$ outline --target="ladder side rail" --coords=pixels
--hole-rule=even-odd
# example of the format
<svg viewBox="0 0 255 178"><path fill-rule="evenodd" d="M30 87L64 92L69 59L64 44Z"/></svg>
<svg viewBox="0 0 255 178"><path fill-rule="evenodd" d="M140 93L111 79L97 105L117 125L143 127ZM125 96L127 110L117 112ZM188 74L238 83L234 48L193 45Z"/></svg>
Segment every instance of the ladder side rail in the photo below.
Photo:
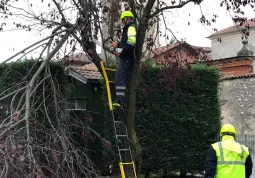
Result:
<svg viewBox="0 0 255 178"><path fill-rule="evenodd" d="M115 138L116 140L118 150L120 161L119 165L120 167L121 177L124 178L125 178L125 176L124 165L128 164L132 164L133 171L135 178L137 178L135 166L133 159L133 158L129 141L128 133L126 125L125 126L126 133L127 137L128 144L130 156L132 161L131 163L123 163L122 157L121 154L120 147L118 143L117 129L115 123L115 118L113 110L112 101L111 93L110 88L110 84L108 84L112 81L109 81L106 71L107 70L112 71L116 71L116 70L108 68L105 68L104 63L103 61L100 61L101 66L104 78L106 83L107 93L108 100L109 104L109 108L111 112L112 120L114 127Z"/></svg>
<svg viewBox="0 0 255 178"><path fill-rule="evenodd" d="M106 81L107 94L109 103L109 108L112 112L113 108L112 105L112 101L110 89L109 80L105 69L104 62L102 61L100 61L101 66L105 81Z"/></svg>
<svg viewBox="0 0 255 178"><path fill-rule="evenodd" d="M114 127L115 139L117 144L118 152L120 160L120 162L122 162L122 158L119 144L118 143L117 130L115 124L115 119L114 114L112 109L111 113L112 117L112 120Z"/></svg>

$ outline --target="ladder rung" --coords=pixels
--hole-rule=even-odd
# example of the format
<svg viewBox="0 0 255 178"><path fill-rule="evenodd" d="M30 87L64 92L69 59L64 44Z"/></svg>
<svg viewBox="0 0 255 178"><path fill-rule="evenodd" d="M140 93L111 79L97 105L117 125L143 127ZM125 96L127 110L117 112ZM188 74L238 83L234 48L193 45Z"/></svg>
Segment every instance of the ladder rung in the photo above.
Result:
<svg viewBox="0 0 255 178"><path fill-rule="evenodd" d="M129 162L127 163L121 163L119 164L126 165L130 165L135 164L133 162Z"/></svg>
<svg viewBox="0 0 255 178"><path fill-rule="evenodd" d="M130 151L130 149L119 149L119 151Z"/></svg>
<svg viewBox="0 0 255 178"><path fill-rule="evenodd" d="M105 70L112 71L116 71L116 69L109 68L105 68Z"/></svg>
<svg viewBox="0 0 255 178"><path fill-rule="evenodd" d="M127 137L127 135L115 135L118 137Z"/></svg>

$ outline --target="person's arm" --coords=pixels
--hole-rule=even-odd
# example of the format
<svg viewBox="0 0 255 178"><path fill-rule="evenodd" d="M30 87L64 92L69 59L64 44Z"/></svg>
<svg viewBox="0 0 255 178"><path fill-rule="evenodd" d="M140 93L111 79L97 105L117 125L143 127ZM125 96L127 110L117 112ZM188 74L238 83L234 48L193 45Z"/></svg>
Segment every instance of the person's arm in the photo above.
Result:
<svg viewBox="0 0 255 178"><path fill-rule="evenodd" d="M216 153L212 146L211 145L207 153L206 157L205 172L205 178L214 178L216 173L217 162L217 158Z"/></svg>
<svg viewBox="0 0 255 178"><path fill-rule="evenodd" d="M249 178L251 176L252 172L253 165L252 160L250 155L250 153L246 159L245 166L245 168L246 178Z"/></svg>
<svg viewBox="0 0 255 178"><path fill-rule="evenodd" d="M128 28L127 37L128 38L126 43L123 43L119 42L118 44L118 48L122 48L122 50L121 54L126 55L124 54L129 54L133 52L132 49L133 51L133 46L135 45L136 41L136 28L133 26L131 26Z"/></svg>

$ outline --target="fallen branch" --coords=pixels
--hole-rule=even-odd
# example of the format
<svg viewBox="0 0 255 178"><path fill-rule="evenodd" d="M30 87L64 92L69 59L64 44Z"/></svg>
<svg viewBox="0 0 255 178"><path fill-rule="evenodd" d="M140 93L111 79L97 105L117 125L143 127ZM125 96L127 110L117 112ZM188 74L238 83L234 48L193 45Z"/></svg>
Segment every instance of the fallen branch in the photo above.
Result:
<svg viewBox="0 0 255 178"><path fill-rule="evenodd" d="M62 30L47 37L46 37L43 39L34 43L31 45L18 52L12 56L1 62L0 65L1 65L9 61L18 55L25 52L25 51L38 44L39 44L44 41L57 35L62 33L63 32L67 31L69 29L64 29L66 30Z"/></svg>
<svg viewBox="0 0 255 178"><path fill-rule="evenodd" d="M48 63L49 61L57 52L65 42L68 38L70 34L74 31L74 28L69 28L66 33L62 38L57 45L52 51L41 64L40 66L32 78L27 87L26 94L26 109L25 116L27 132L27 140L29 143L30 139L29 123L30 109L30 95L32 91L32 89L34 85L35 81L45 67Z"/></svg>
<svg viewBox="0 0 255 178"><path fill-rule="evenodd" d="M25 87L27 86L23 87L12 92L0 98L0 102L1 101L17 93L18 92L19 92L24 89L27 88Z"/></svg>

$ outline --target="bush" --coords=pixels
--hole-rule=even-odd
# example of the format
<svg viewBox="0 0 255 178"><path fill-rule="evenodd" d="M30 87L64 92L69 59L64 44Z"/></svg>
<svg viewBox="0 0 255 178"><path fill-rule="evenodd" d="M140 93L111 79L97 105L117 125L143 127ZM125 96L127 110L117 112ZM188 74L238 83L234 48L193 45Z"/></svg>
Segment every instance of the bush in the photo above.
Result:
<svg viewBox="0 0 255 178"><path fill-rule="evenodd" d="M137 106L136 127L143 152L143 158L142 171L156 172L160 170L179 171L184 171L191 172L204 170L204 165L205 155L210 144L214 142L220 126L220 106L218 96L218 85L220 78L218 69L198 64L191 68L185 69L179 69L171 67L161 69L144 66L142 68L142 74L141 81L138 93Z"/></svg>
<svg viewBox="0 0 255 178"><path fill-rule="evenodd" d="M0 88L1 97L0 108L0 117L1 123L0 136L0 143L2 151L0 155L0 165L2 172L10 177L73 177L95 177L98 172L91 160L92 151L87 150L94 145L84 144L89 138L94 139L89 132L93 125L91 114L87 112L81 117L66 111L67 102L66 99L66 94L76 86L70 84L68 77L64 72L64 68L58 64L50 63L47 67L38 77L35 82L35 86L32 90L29 110L30 116L25 120L24 118L27 105L24 98L26 91L24 87L28 87L30 80L41 64L41 61L27 60L24 61L5 64L0 66L0 73L1 77ZM45 76L53 76L50 78Z"/></svg>

